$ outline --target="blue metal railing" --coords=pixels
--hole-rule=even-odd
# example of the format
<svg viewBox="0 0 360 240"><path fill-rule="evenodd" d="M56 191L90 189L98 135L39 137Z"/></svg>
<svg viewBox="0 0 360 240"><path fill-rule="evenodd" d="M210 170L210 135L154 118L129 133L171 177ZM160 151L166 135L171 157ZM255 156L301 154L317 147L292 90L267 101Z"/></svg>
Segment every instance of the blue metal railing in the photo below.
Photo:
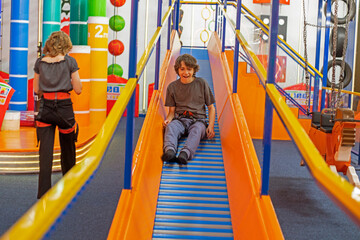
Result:
<svg viewBox="0 0 360 240"><path fill-rule="evenodd" d="M308 114L305 108L302 107L295 99L290 96L290 94L289 94L276 83L274 83L276 87L281 94L286 97L287 101L288 100L294 105L298 108L299 108L300 111L305 114Z"/></svg>

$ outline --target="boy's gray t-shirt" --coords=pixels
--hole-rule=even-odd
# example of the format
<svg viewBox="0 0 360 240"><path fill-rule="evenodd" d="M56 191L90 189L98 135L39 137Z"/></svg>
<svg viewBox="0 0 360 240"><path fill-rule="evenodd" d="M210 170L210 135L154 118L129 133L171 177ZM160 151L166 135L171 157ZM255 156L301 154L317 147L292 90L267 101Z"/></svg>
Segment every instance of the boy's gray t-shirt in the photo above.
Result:
<svg viewBox="0 0 360 240"><path fill-rule="evenodd" d="M184 84L178 79L175 81L171 82L168 86L166 94L165 106L171 107L175 107L175 116L180 115L185 111L189 111L194 114L194 118L206 118L206 112L205 105L208 106L214 103L215 99L209 86L205 80L201 78L195 78L192 82L188 84Z"/></svg>

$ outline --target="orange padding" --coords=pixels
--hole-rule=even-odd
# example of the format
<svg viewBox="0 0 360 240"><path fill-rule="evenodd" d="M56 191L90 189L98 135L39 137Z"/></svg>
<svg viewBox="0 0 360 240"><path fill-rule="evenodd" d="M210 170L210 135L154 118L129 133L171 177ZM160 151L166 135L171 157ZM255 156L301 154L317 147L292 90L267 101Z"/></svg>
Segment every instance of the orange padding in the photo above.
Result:
<svg viewBox="0 0 360 240"><path fill-rule="evenodd" d="M52 125L50 124L38 121L36 121L36 126L39 127L48 127Z"/></svg>
<svg viewBox="0 0 360 240"><path fill-rule="evenodd" d="M59 132L63 134L68 134L74 131L75 131L76 125L78 124L75 123L72 128L66 129L60 129L59 127Z"/></svg>
<svg viewBox="0 0 360 240"><path fill-rule="evenodd" d="M153 93L146 117L134 152L133 163L132 190L123 190L121 194L109 233L108 239L152 239L153 229L158 195L161 177L162 165L161 159L163 142L163 128L162 124L166 115L162 93L162 89L171 81L176 80L176 74L173 68L168 68L170 62L174 62L178 56L180 51L180 43L177 34L173 31L172 36L175 40L172 47L172 51L168 51L166 55L160 71L160 77L159 90Z"/></svg>
<svg viewBox="0 0 360 240"><path fill-rule="evenodd" d="M69 99L70 97L70 93L64 92L47 92L45 93L44 91L43 96L44 98L50 100L58 100Z"/></svg>
<svg viewBox="0 0 360 240"><path fill-rule="evenodd" d="M230 87L232 79L224 53L221 53L221 46L219 38L215 32L210 39L208 45L208 49L217 105L218 120L220 131L229 203L234 236L234 239L284 239L283 235L274 210L271 200L269 196L260 196L261 178L261 171L259 163L245 117L238 94L233 94Z"/></svg>

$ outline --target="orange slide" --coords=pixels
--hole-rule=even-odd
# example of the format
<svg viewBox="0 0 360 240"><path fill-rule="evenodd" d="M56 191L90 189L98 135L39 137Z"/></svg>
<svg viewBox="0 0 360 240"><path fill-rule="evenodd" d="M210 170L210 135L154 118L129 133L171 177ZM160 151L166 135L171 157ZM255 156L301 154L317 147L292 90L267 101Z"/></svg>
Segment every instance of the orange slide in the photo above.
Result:
<svg viewBox="0 0 360 240"><path fill-rule="evenodd" d="M271 201L270 196L260 196L261 170L241 106L238 95L231 93L230 88L232 78L228 68L225 55L221 51L220 41L216 34L211 37L208 47L208 51L216 99L217 115L222 148L224 168L231 220L231 233L229 238L223 238L215 237L222 235L210 235L210 230L202 230L210 237L217 239L284 239ZM176 79L176 74L172 67L176 58L180 53L181 46L177 34L173 33L171 50L167 53L160 72L160 85L159 90L154 91L152 98L134 154L133 161L132 190L123 190L113 220L107 239L153 239L155 217L157 210L158 199L163 166L160 160L163 142L162 123L166 113L164 101L165 90L171 79ZM166 223L165 228L171 228L171 223ZM189 231L194 226L188 225ZM181 233L187 235L186 231ZM199 211L194 208L194 212Z"/></svg>

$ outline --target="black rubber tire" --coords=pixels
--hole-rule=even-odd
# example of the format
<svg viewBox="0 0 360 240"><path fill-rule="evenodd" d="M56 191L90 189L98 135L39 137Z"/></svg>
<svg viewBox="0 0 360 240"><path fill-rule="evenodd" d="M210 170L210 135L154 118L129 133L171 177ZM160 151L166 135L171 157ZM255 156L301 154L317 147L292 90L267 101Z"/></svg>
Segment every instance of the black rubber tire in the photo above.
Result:
<svg viewBox="0 0 360 240"><path fill-rule="evenodd" d="M343 50L345 38L346 37L345 35L346 29L343 27L338 27L337 30L337 39L336 56L338 58L343 57ZM333 32L332 30L330 36L329 41L329 43L330 53L332 57L333 51Z"/></svg>
<svg viewBox="0 0 360 240"><path fill-rule="evenodd" d="M344 76L343 87L344 88L350 84L352 76L352 71L349 65L345 62ZM332 71L332 64L333 60L330 60L328 63L327 73L328 75L329 71ZM342 60L340 59L335 59L335 65L337 65L341 67ZM327 80L327 87L331 87L331 78L328 77ZM339 83L335 84L335 88L339 88ZM321 72L323 75L323 69L322 67ZM332 72L329 73L332 75ZM339 80L338 78L337 80Z"/></svg>
<svg viewBox="0 0 360 240"><path fill-rule="evenodd" d="M347 15L350 15L350 21L352 21L353 20L356 13L356 5L354 1L355 0L340 0L338 1L342 1L346 3L348 7L348 13L342 18L338 18L338 24L344 24L346 23L346 19ZM327 11L327 1L324 5L324 13L326 17ZM334 23L335 16L331 13L331 22ZM331 0L332 7L335 1L336 0ZM349 9L351 9L350 13L349 10Z"/></svg>

